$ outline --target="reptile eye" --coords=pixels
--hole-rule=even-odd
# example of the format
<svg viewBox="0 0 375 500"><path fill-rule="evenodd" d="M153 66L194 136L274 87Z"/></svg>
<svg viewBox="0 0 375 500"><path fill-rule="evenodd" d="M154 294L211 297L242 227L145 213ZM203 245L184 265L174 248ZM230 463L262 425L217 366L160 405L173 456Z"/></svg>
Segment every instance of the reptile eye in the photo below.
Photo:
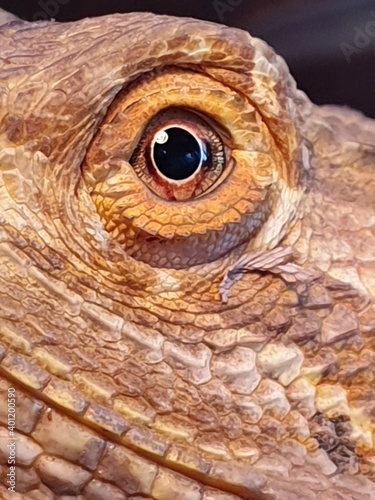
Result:
<svg viewBox="0 0 375 500"><path fill-rule="evenodd" d="M159 196L168 200L179 201L198 197L214 186L220 177L225 167L225 154L223 142L218 134L211 125L198 115L188 110L170 109L157 114L148 124L135 150L130 159L130 163L137 174L152 191Z"/></svg>
<svg viewBox="0 0 375 500"><path fill-rule="evenodd" d="M157 267L185 268L221 258L240 245L254 241L258 236L263 245L261 230L278 200L281 199L280 212L284 213L284 198L277 195L284 192L282 173L287 171L284 159L260 113L244 95L210 75L173 67L167 67L142 75L123 88L112 102L87 152L83 168L85 182L106 231L132 257Z"/></svg>

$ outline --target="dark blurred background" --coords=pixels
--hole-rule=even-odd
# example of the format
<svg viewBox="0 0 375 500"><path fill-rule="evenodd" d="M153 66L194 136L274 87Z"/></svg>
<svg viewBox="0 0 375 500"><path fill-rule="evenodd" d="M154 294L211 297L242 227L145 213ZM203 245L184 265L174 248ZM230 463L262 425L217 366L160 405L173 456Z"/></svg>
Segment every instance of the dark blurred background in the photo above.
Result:
<svg viewBox="0 0 375 500"><path fill-rule="evenodd" d="M195 17L246 29L253 35L264 39L286 59L298 84L310 97L315 103L331 103L344 104L361 110L369 116L375 117L375 0L190 0L186 2L177 0L0 0L1 7L25 19L36 20L51 18L64 22L117 12L148 11L164 14Z"/></svg>

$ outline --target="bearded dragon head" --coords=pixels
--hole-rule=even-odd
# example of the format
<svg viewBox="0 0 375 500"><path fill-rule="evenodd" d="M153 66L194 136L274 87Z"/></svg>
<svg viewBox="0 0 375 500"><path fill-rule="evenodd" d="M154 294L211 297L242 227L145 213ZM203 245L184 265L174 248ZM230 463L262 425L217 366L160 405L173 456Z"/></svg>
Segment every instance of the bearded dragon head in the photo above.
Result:
<svg viewBox="0 0 375 500"><path fill-rule="evenodd" d="M115 495L140 495L158 499L281 498L373 498L375 494L374 294L374 123L352 111L315 107L297 88L284 61L263 42L242 31L206 22L136 13L65 23L47 22L29 23L6 18L0 29L1 62L0 73L0 380L3 393L13 384L20 395L20 439L36 453L19 467L23 472L32 470L37 480L22 482L23 491L91 498L109 498ZM26 414L34 424L26 426Z"/></svg>

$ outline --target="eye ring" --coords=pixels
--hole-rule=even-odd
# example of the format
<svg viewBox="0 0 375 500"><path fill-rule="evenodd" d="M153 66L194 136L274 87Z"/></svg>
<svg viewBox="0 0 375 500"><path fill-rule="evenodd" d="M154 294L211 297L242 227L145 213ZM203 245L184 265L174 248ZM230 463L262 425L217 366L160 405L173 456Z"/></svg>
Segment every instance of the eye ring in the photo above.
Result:
<svg viewBox="0 0 375 500"><path fill-rule="evenodd" d="M244 95L205 75L183 69L167 68L162 72L143 76L134 86L124 89L115 99L100 130L88 150L83 171L85 181L105 229L116 243L120 243L129 255L152 266L182 268L207 262L207 251L211 263L240 245L257 239L263 224L277 208L278 193L282 188L279 175L287 169L281 153L261 116ZM159 176L154 176L147 167L144 152L145 142L153 138L162 120L164 127L168 118L183 120L181 113L190 114L195 125L201 119L205 125L203 137L210 136L209 144L215 143L212 169L200 169L214 176L203 186L188 182L178 185L167 182Z"/></svg>

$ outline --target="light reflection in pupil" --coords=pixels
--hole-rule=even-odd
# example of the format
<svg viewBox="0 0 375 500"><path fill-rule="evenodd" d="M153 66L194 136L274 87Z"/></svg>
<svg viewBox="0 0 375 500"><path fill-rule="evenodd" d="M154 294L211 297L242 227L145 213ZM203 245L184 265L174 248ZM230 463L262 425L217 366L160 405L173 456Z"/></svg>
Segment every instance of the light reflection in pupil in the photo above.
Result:
<svg viewBox="0 0 375 500"><path fill-rule="evenodd" d="M179 127L172 127L158 132L153 146L152 155L154 163L158 170L166 177L172 180L178 181L186 179L195 173L201 165L207 160L207 156L197 140L189 131Z"/></svg>

